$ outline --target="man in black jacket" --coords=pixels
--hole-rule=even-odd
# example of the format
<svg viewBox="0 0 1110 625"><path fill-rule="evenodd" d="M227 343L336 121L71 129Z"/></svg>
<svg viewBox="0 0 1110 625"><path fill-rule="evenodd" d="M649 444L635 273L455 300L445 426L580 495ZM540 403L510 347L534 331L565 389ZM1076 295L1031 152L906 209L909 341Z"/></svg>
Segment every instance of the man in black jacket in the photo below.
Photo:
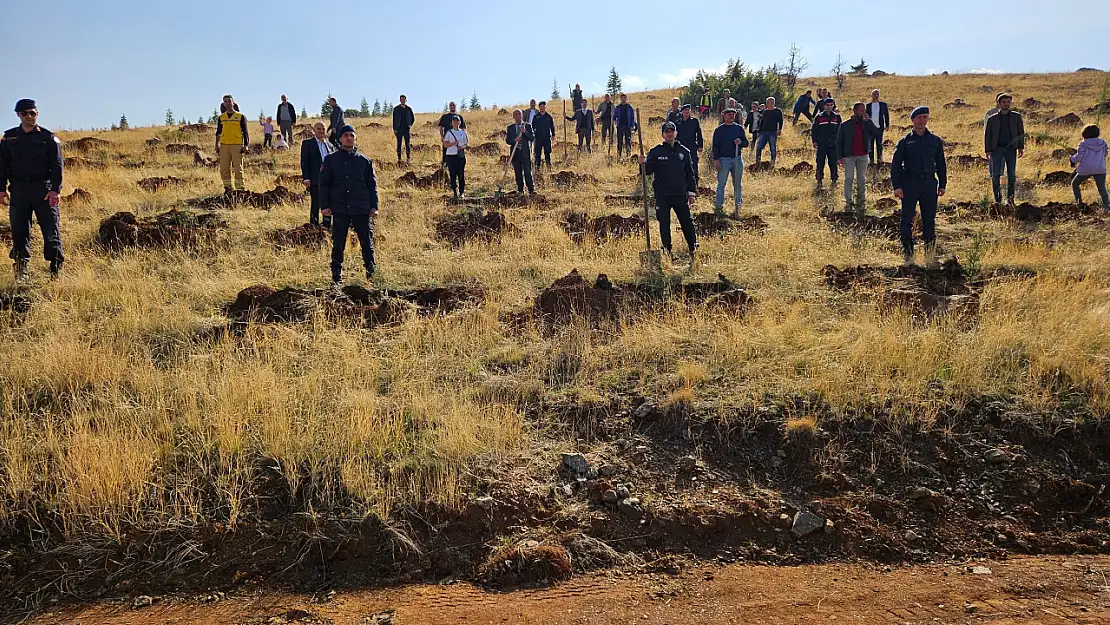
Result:
<svg viewBox="0 0 1110 625"><path fill-rule="evenodd" d="M530 195L535 193L533 175L532 177L530 151L531 143L534 139L534 133L531 125L523 122L523 112L518 109L513 112L514 122L506 128L506 141L511 147L511 161L514 171L518 193L523 194L526 185Z"/></svg>
<svg viewBox="0 0 1110 625"><path fill-rule="evenodd" d="M579 109L575 111L573 116L569 116L564 119L575 122L576 133L578 138L578 150L580 153L583 149L583 141L585 144L585 149L588 153L592 152L591 141L592 143L592 134L595 128L593 112L588 106L588 101L583 99Z"/></svg>
<svg viewBox="0 0 1110 625"><path fill-rule="evenodd" d="M532 125L535 137L534 151L535 159L535 166L538 170L541 164L541 152L543 153L547 166L551 166L551 157L552 141L556 134L554 121L552 116L547 112L545 100L539 103L539 109L533 120Z"/></svg>
<svg viewBox="0 0 1110 625"><path fill-rule="evenodd" d="M581 108L581 102L583 98L583 93L580 84L576 83L574 88L571 92L572 103L575 111Z"/></svg>
<svg viewBox="0 0 1110 625"><path fill-rule="evenodd" d="M335 97L329 97L329 104L331 107L329 123L327 130L329 134L329 139L337 149L339 146L339 135L338 130L346 125L343 111L339 106Z"/></svg>
<svg viewBox="0 0 1110 625"><path fill-rule="evenodd" d="M1025 138L1024 125L1020 113L1012 110L1012 98L1010 94L1003 93L997 97L998 111L987 119L985 126L985 153L991 164L991 172L992 186L996 203L1002 203L1000 183L1000 177L1004 167L1007 172L1007 202L1013 206L1016 187L1016 159L1022 157L1024 153Z"/></svg>
<svg viewBox="0 0 1110 625"><path fill-rule="evenodd" d="M818 185L823 181L825 165L827 164L831 174L831 181L835 184L838 179L838 165L836 157L836 145L839 128L842 122L840 115L834 111L835 101L830 98L822 98L823 110L814 117L811 128L811 140L816 153L815 171Z"/></svg>
<svg viewBox="0 0 1110 625"><path fill-rule="evenodd" d="M766 108L761 112L759 123L759 133L756 143L756 163L760 162L763 146L770 144L770 161L773 168L777 158L777 138L781 136L784 120L782 110L776 107L776 98L770 97L766 99Z"/></svg>
<svg viewBox="0 0 1110 625"><path fill-rule="evenodd" d="M336 150L327 139L325 127L322 122L316 122L313 126L314 138L303 141L301 149L300 160L301 173L304 186L308 189L310 196L310 225L320 225L320 175L325 158ZM324 216L322 225L330 228L332 221L330 217Z"/></svg>
<svg viewBox="0 0 1110 625"><path fill-rule="evenodd" d="M288 100L286 95L281 95L281 102L278 106L275 118L278 122L279 128L282 136L290 146L294 146L293 128L296 123L297 116L294 106Z"/></svg>
<svg viewBox="0 0 1110 625"><path fill-rule="evenodd" d="M324 217L333 217L331 264L332 283L337 287L343 282L342 268L349 229L355 230L361 250L367 281L371 280L375 265L372 236L373 232L371 218L377 216L379 207L376 179L371 159L360 153L355 146L356 134L352 126L346 125L337 130L341 148L326 158L320 176L320 201Z"/></svg>
<svg viewBox="0 0 1110 625"><path fill-rule="evenodd" d="M671 100L671 108L668 110L665 121L670 121L677 125L682 116L679 98L676 97Z"/></svg>
<svg viewBox="0 0 1110 625"><path fill-rule="evenodd" d="M692 266L697 247L696 232L691 213L695 201L697 185L690 151L677 140L677 129L675 123L667 121L662 127L663 142L650 150L647 155L640 158L646 175L653 175L653 188L656 204L656 216L659 223L661 243L662 247L673 260L670 226L670 213L673 208L678 219L691 256Z"/></svg>
<svg viewBox="0 0 1110 625"><path fill-rule="evenodd" d="M891 181L895 196L901 200L900 233L905 265L912 265L914 257L913 227L917 206L920 205L923 238L925 246L926 265L935 266L935 220L938 198L945 194L947 179L943 140L927 130L929 107L919 106L911 113L912 130L897 143L890 167Z"/></svg>
<svg viewBox="0 0 1110 625"><path fill-rule="evenodd" d="M700 152L704 146L704 140L699 120L692 115L692 106L688 103L682 106L680 119L677 123L677 141L687 148L690 153L696 183L700 178L698 165Z"/></svg>
<svg viewBox="0 0 1110 625"><path fill-rule="evenodd" d="M603 102L599 104L596 114L596 119L600 121L601 129L601 136L600 140L602 145L611 140L612 136L612 131L614 108L611 95L607 93L604 96Z"/></svg>
<svg viewBox="0 0 1110 625"><path fill-rule="evenodd" d="M393 128L396 138L396 151L398 164L401 164L401 153L402 141L404 141L407 161L411 162L411 128L414 124L414 114L412 108L407 106L407 97L402 94L399 98L399 104L393 108Z"/></svg>
<svg viewBox="0 0 1110 625"><path fill-rule="evenodd" d="M626 153L631 154L631 133L637 129L637 123L635 109L629 104L627 95L622 93L620 96L620 103L614 108L614 118L617 130L616 134L617 150L618 157L620 157L623 148Z"/></svg>
<svg viewBox="0 0 1110 625"><path fill-rule="evenodd" d="M867 113L876 131L873 135L872 145L869 146L869 155L871 162L877 165L882 162L883 133L890 128L890 119L888 106L886 102L880 100L880 89L874 89L871 93L871 100L867 105Z"/></svg>

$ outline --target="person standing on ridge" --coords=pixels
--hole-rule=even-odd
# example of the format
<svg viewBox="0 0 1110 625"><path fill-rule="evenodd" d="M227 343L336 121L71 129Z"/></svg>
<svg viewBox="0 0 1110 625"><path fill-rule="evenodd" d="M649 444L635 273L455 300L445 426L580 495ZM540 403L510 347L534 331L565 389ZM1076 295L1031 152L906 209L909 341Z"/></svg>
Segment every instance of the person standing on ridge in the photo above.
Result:
<svg viewBox="0 0 1110 625"><path fill-rule="evenodd" d="M337 129L341 148L325 159L320 178L322 215L332 218L332 246L330 266L333 286L338 288L343 280L343 263L349 230L354 228L359 242L367 281L371 281L375 266L372 219L378 215L379 205L376 177L371 159L359 152L355 144L357 136L353 127L346 125Z"/></svg>
<svg viewBox="0 0 1110 625"><path fill-rule="evenodd" d="M217 119L216 138L216 150L218 155L220 174L225 191L232 190L232 179L233 173L236 187L240 190L245 189L243 170L243 155L249 151L249 137L246 118L243 114L239 112L231 95L225 95L222 100L226 111L221 113Z"/></svg>
<svg viewBox="0 0 1110 625"><path fill-rule="evenodd" d="M935 266L935 221L938 199L945 194L947 175L943 140L928 131L929 107L919 106L911 112L912 130L898 142L891 164L891 182L895 196L901 200L900 233L905 266L912 265L914 260L913 227L917 206L921 208L922 236L925 247L926 266Z"/></svg>
<svg viewBox="0 0 1110 625"><path fill-rule="evenodd" d="M293 129L296 123L297 117L294 106L288 101L287 96L283 94L281 97L281 102L277 108L276 117L281 135L290 146L294 145Z"/></svg>
<svg viewBox="0 0 1110 625"><path fill-rule="evenodd" d="M552 142L556 134L555 126L553 118L547 111L546 101L540 101L539 109L533 120L532 125L535 136L534 152L535 168L539 169L541 162L541 151L548 167L551 167L551 156Z"/></svg>
<svg viewBox="0 0 1110 625"><path fill-rule="evenodd" d="M661 131L664 141L639 158L646 175L653 175L653 188L656 205L656 216L659 223L661 246L673 260L670 214L673 209L679 221L691 257L690 264L694 265L697 246L696 232L691 213L695 200L697 187L692 160L689 150L677 141L677 127L672 121L664 122Z"/></svg>
<svg viewBox="0 0 1110 625"><path fill-rule="evenodd" d="M394 107L392 115L393 128L396 139L396 152L398 165L401 163L401 154L402 142L404 142L406 161L411 163L411 129L415 122L413 110L407 104L407 96L402 93L399 97L399 104Z"/></svg>

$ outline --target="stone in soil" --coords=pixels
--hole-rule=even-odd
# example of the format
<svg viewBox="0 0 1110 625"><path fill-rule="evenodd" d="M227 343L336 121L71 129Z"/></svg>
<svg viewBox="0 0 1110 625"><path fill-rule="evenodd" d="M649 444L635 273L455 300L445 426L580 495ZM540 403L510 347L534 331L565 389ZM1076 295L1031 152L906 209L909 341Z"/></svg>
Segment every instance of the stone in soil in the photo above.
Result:
<svg viewBox="0 0 1110 625"><path fill-rule="evenodd" d="M621 500L617 503L617 508L621 515L632 520L637 521L643 518L644 512L641 506L638 498L629 497Z"/></svg>
<svg viewBox="0 0 1110 625"><path fill-rule="evenodd" d="M590 465L585 456L579 453L562 453L562 466L570 471L579 475L585 475L590 469Z"/></svg>
<svg viewBox="0 0 1110 625"><path fill-rule="evenodd" d="M802 538L814 533L825 528L826 520L822 517L807 511L801 510L794 515L791 528L791 533L797 538Z"/></svg>

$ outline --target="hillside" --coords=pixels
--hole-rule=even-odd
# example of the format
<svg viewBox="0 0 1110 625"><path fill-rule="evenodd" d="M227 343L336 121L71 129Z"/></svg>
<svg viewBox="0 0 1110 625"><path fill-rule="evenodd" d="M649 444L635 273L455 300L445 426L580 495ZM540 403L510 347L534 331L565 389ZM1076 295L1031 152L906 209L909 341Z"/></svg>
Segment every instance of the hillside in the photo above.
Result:
<svg viewBox="0 0 1110 625"><path fill-rule="evenodd" d="M698 267L664 261L662 276L641 272L642 223L617 219L631 236L593 237L591 217L643 215L636 164L587 155L555 145L552 172L538 177L540 199L454 207L438 183L423 188L399 179L435 175L439 158L433 114L417 115L412 168L396 166L389 120L355 120L360 148L375 160L383 210L376 223L377 291L329 292L326 233L295 229L308 219L295 151L248 155L248 190L289 189L228 204L220 198L218 171L194 162L194 147L210 153L213 133L160 128L94 134L102 143L66 135L66 194L81 188L89 197L62 199L65 274L49 282L36 227L30 287L0 283L0 608L40 607L45 601L273 584L310 589L462 577L500 588L556 580L602 567L675 566L710 560L790 564L827 561L914 562L1012 554L1107 553L1110 376L1110 220L1098 207L1072 207L1070 186L1044 180L1067 165L1082 126L1048 123L1070 112L1093 124L1108 88L1103 72L1050 75L850 78L840 108L880 87L896 127L908 127L908 107L927 103L934 113L930 127L948 143L949 182L937 228L944 270L905 272L887 219L863 226L840 219L841 190L816 191L812 174L783 171L814 158L802 123L782 133L778 172L744 173L744 222L703 217ZM1012 92L1032 138L1019 168L1019 212L992 209L982 149L982 115L1002 89ZM503 165L505 115L484 111L465 114L473 147L466 169L471 197L514 187ZM886 176L871 176L868 212L881 219L896 208ZM671 91L631 94L645 117L665 114ZM472 227L476 214L442 226L444 216L487 208L498 231ZM124 210L148 225L102 228L103 220ZM586 283L540 295L574 269ZM359 276L354 240L347 249L348 276ZM659 143L658 125L644 125L644 146ZM604 273L617 290L588 288ZM712 198L700 194L696 210L712 212ZM716 188L703 166L700 187ZM675 223L675 251L686 253Z"/></svg>

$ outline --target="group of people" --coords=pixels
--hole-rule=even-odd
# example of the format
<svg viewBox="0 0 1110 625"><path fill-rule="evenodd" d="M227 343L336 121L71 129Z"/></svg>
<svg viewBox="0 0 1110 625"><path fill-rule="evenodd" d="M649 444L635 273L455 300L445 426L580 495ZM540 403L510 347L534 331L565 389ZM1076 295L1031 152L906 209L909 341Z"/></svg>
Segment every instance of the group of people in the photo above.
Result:
<svg viewBox="0 0 1110 625"><path fill-rule="evenodd" d="M670 213L674 211L693 259L698 244L691 211L697 195L700 153L708 151L718 176L714 210L723 214L727 181L732 175L735 217L742 206L743 149L755 143L757 163L764 146L769 146L773 167L785 118L773 98L751 106L744 124L737 123L744 112L726 90L718 105L720 119L707 148L701 127L713 98L703 97L695 117L692 106L674 98L661 129L662 142L640 158L644 174L652 176L663 250L671 253ZM332 229L331 271L333 283L341 283L347 235L353 228L359 240L367 279L374 273L373 220L380 208L373 162L358 150L356 130L347 123L333 97L330 123L314 122L312 138L301 142L300 163L303 183L310 196L310 223ZM0 141L0 203L8 203L13 242L11 253L17 283L28 279L31 219L38 220L52 277L59 275L64 259L59 225L63 162L60 139L39 125L36 102L22 98L14 107L21 124L6 131ZM882 163L883 133L890 128L889 110L876 88L870 102L854 102L851 117L843 121L828 90L818 89L816 99L808 90L795 102L794 121L801 115L811 119L810 138L816 154L816 177L820 186L827 166L832 181L838 181L838 163L845 171L844 198L848 209L864 210L867 172L870 163ZM935 262L935 221L938 199L946 193L947 175L943 141L928 129L929 108L921 105L911 112L912 129L898 141L889 168L894 195L901 200L900 237L906 264L914 261L913 221L920 209L926 262ZM1000 176L1007 172L1006 202L1014 203L1017 160L1024 155L1025 130L1021 114L1012 108L1012 95L1001 92L984 120L984 143L996 203L1002 203ZM531 101L528 109L513 111L513 121L504 129L518 193L534 193L533 165L548 164L556 125L544 102ZM640 123L625 93L615 106L609 94L594 112L577 86L571 93L576 113L566 119L574 122L580 150L591 151L596 120L601 120L602 142L615 136L619 153L631 153L631 134ZM225 95L217 122L216 141L223 187L243 189L242 157L250 150L247 122L231 95ZM443 159L455 197L466 197L466 153L470 144L465 120L452 101L438 123ZM1107 144L1096 125L1087 125L1071 162L1077 167L1072 186L1076 203L1081 202L1080 184L1093 178L1105 211L1110 212L1106 183ZM403 94L393 112L397 159L411 158L411 131L415 117ZM284 94L276 114L281 143L293 144L292 130L298 117ZM265 135L273 132L272 125L264 124Z"/></svg>

